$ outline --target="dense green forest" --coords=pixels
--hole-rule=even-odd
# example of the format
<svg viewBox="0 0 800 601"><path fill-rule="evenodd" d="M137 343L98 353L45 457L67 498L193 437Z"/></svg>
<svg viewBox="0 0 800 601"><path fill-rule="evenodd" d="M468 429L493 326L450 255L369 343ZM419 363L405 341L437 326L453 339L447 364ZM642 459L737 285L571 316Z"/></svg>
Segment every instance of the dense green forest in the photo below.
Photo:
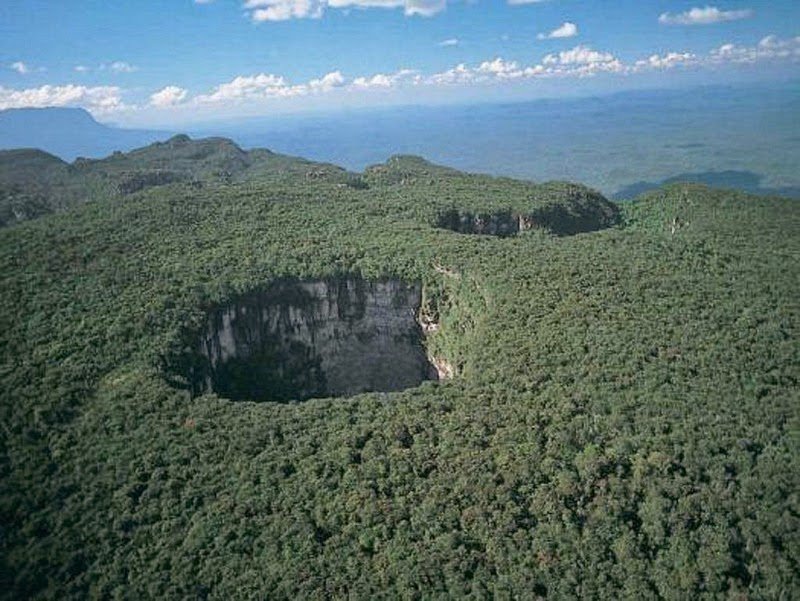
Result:
<svg viewBox="0 0 800 601"><path fill-rule="evenodd" d="M185 157L170 163L170 144L197 150L197 143L183 139L104 160L103 175L69 180L76 186L122 181L109 175L116 161L125 176L159 170L177 175L131 191L83 195L67 209L0 230L0 391L0 597L11 599L441 598L666 599L791 599L800 595L800 302L800 204L677 183L618 207L580 185L560 183L539 184L459 173L412 157L396 157L361 174L254 151L220 177L220 163ZM289 402L235 402L210 394L193 395L172 382L164 365L184 351L211 308L284 278L330 278L348 274L371 280L393 277L422 284L424 310L438 326L424 344L453 368L453 378L395 392ZM525 218L527 226L507 236L473 235L442 226L483 215ZM63 189L59 183L38 192L45 206ZM16 185L32 195L29 178Z"/></svg>
<svg viewBox="0 0 800 601"><path fill-rule="evenodd" d="M87 201L121 197L146 189L177 182L184 182L197 189L209 184L256 180L262 182L313 180L324 180L358 185L355 176L336 166L278 154L261 149L246 152L230 140L222 138L191 139L185 135L176 136L127 153L117 152L106 158L98 160L79 158L71 164L43 151L34 149L0 150L0 227L14 224L50 213L62 211Z"/></svg>

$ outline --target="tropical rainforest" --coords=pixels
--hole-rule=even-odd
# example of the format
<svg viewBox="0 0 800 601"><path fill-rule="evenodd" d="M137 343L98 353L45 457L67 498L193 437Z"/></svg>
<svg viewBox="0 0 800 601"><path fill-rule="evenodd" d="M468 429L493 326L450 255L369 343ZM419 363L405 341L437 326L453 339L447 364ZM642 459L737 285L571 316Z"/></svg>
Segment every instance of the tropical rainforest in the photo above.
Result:
<svg viewBox="0 0 800 601"><path fill-rule="evenodd" d="M70 163L36 150L0 152L0 356L0 597L8 599L468 598L531 599L788 599L800 597L800 205L795 201L676 183L617 205L579 184L526 182L459 172L403 155L359 173L263 151L243 151L228 140L178 137L128 153ZM228 398L191 375L216 366L197 351L209 327L271 303L287 318L269 332L295 349L299 314L273 299L282 288L305 294L309 315L331 310L351 327L361 316L414 311L419 327L403 322L402 336L423 348L437 374L396 389L329 395L321 384L310 394ZM387 282L402 282L410 310L386 298L359 312L351 304ZM363 354L370 337L353 328L351 338ZM250 358L263 356L265 335Z"/></svg>

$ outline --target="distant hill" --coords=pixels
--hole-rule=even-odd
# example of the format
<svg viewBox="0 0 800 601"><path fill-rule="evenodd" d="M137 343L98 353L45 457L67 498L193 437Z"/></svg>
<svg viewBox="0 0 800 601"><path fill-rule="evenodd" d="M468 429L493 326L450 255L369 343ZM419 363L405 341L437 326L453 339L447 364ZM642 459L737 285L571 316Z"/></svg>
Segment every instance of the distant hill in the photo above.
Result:
<svg viewBox="0 0 800 601"><path fill-rule="evenodd" d="M658 189L666 185L683 182L704 184L711 187L735 189L754 194L770 196L783 196L791 198L800 198L800 186L770 187L763 184L764 176L748 171L726 170L724 171L711 171L695 173L683 173L656 182L640 181L624 187L615 193L612 198L616 200L629 200L637 197L644 193Z"/></svg>
<svg viewBox="0 0 800 601"><path fill-rule="evenodd" d="M192 139L185 135L176 135L164 142L157 142L127 153L117 151L102 160L79 158L71 164L39 149L0 150L0 228L49 213L61 211L90 200L121 197L152 187L178 183L201 187L207 185L254 181L278 183L284 181L325 181L351 185L363 185L358 176L336 166L278 154L264 149L245 151L229 139L221 138Z"/></svg>
<svg viewBox="0 0 800 601"><path fill-rule="evenodd" d="M139 130L110 127L99 123L84 109L49 107L41 108L9 109L0 111L0 149L21 148L39 148L69 161L81 156L95 158L103 157L115 151L125 151L169 137L170 133L161 131Z"/></svg>

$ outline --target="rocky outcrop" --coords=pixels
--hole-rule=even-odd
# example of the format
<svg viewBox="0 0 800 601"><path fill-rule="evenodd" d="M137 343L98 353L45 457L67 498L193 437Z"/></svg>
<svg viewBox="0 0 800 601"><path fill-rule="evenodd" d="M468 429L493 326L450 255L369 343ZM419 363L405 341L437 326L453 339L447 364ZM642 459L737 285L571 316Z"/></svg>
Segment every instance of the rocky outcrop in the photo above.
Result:
<svg viewBox="0 0 800 601"><path fill-rule="evenodd" d="M347 396L368 391L395 391L419 385L422 381L438 379L440 371L429 362L423 343L423 332L418 320L422 286L397 280L368 281L357 277L316 280L281 280L261 291L250 293L209 311L187 378L195 394L212 391L233 400L255 400L286 401L328 396Z"/></svg>

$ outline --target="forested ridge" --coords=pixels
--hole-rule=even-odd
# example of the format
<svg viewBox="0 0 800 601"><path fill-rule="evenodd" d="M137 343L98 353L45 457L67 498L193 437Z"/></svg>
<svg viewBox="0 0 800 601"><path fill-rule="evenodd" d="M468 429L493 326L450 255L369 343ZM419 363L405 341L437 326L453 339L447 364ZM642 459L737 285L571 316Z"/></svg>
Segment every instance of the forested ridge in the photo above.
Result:
<svg viewBox="0 0 800 601"><path fill-rule="evenodd" d="M800 205L792 201L676 183L617 207L583 186L561 183L538 184L458 173L412 157L397 157L360 175L305 165L280 176L188 178L82 201L68 210L0 229L0 391L0 566L2 598L197 598L483 598L790 599L800 594L800 504L798 372L800 368ZM398 392L289 403L233 402L210 393L194 397L169 383L163 362L182 350L211 307L284 278L325 278L343 274L422 282L425 309L435 314L438 327L425 344L453 365L455 377ZM447 213L537 215L530 228L509 237L464 234L438 227Z"/></svg>

